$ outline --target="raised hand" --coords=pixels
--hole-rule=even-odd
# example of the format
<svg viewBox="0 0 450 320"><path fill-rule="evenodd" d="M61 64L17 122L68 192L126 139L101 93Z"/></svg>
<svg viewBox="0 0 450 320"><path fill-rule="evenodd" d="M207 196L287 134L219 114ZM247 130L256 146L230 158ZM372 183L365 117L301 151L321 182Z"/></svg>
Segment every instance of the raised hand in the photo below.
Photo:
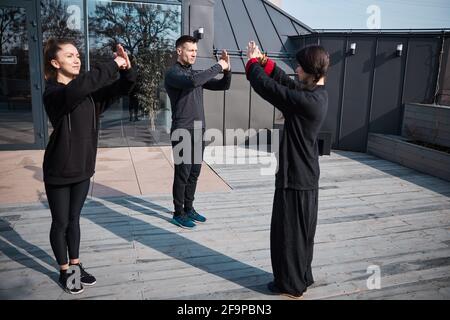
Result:
<svg viewBox="0 0 450 320"><path fill-rule="evenodd" d="M220 60L221 60L225 61L228 65L228 67L223 69L226 71L230 71L231 69L230 57L225 49L224 51L223 49L221 56Z"/></svg>
<svg viewBox="0 0 450 320"><path fill-rule="evenodd" d="M116 53L114 53L114 60L120 69L126 69L127 67L127 63L126 59L125 59L121 56L120 56Z"/></svg>
<svg viewBox="0 0 450 320"><path fill-rule="evenodd" d="M222 70L226 71L229 70L230 66L229 65L225 60L221 59L217 62L222 66Z"/></svg>
<svg viewBox="0 0 450 320"><path fill-rule="evenodd" d="M263 56L259 48L254 41L250 41L247 47L247 55L248 59L256 58L259 59Z"/></svg>
<svg viewBox="0 0 450 320"><path fill-rule="evenodd" d="M121 67L121 69L130 69L131 67L131 63L129 59L128 55L124 49L122 45L119 44L115 47L117 48L117 52L116 55L123 58L126 62L126 65Z"/></svg>

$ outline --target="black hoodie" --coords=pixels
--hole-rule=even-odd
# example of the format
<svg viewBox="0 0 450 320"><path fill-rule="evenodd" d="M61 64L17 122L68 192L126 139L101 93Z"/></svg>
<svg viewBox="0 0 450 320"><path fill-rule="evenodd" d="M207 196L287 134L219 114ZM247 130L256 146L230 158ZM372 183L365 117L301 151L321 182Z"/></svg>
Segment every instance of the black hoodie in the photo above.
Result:
<svg viewBox="0 0 450 320"><path fill-rule="evenodd" d="M299 82L293 80L271 60L265 68L251 59L246 66L247 76L253 89L263 98L283 113L285 120L279 153L278 166L276 177L276 188L303 190L317 189L320 175L318 140L318 135L327 113L328 105L328 94L324 86L317 86L311 89L307 89Z"/></svg>
<svg viewBox="0 0 450 320"><path fill-rule="evenodd" d="M97 65L91 70L77 77L66 85L59 83L54 80L47 81L43 99L45 109L54 129L50 137L49 142L45 151L43 164L44 182L48 184L62 185L80 182L93 176L95 167L98 138L98 123L99 115L109 107L113 101L123 95L127 95L136 80L136 75L133 69L125 70L120 70L120 79L116 80L120 69L114 61Z"/></svg>

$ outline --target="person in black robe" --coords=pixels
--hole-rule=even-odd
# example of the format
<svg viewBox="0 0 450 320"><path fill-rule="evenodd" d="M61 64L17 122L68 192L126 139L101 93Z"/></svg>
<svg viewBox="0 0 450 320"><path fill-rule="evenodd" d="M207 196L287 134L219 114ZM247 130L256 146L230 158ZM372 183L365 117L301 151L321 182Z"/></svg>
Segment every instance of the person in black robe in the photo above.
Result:
<svg viewBox="0 0 450 320"><path fill-rule="evenodd" d="M300 81L294 80L278 67L273 60L262 54L253 40L247 48L248 61L246 67L246 75L253 89L263 98L282 112L285 120L278 158L278 167L276 175L276 187L273 204L270 237L270 250L274 281L268 284L268 288L274 293L286 295L292 298L302 298L303 294L314 281L311 268L318 209L318 185L320 172L319 161L318 135L327 112L328 104L328 95L324 85L326 75L329 64L329 55L323 47L317 45L305 47L296 54L298 65L296 72Z"/></svg>

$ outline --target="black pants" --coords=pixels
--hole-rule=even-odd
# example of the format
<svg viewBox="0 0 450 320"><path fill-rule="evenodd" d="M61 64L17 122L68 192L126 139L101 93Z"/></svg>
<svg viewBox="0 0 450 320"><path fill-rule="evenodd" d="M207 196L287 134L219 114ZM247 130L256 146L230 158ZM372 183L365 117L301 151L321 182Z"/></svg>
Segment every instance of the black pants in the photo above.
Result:
<svg viewBox="0 0 450 320"><path fill-rule="evenodd" d="M272 216L270 237L271 259L275 285L283 292L295 295L300 295L306 291L307 287L314 283L311 267L313 256L314 238L317 224L318 202L318 190L307 190L303 191L291 189L276 189L274 199Z"/></svg>
<svg viewBox="0 0 450 320"><path fill-rule="evenodd" d="M173 198L175 214L180 214L193 208L193 205L198 178L200 174L203 158L203 154L205 146L203 139L204 129L186 129L189 133L189 141L183 143L183 136L172 142L173 154L175 162L174 167ZM176 149L181 142L182 145L189 144L190 146L190 150L183 149L179 150ZM179 163L180 156L183 161Z"/></svg>
<svg viewBox="0 0 450 320"><path fill-rule="evenodd" d="M55 185L45 184L46 193L50 208L52 217L52 223L50 233L50 241L53 252L59 265L68 264L67 251L70 259L79 259L80 231L80 227L79 223L81 211L88 193L90 182L90 178L81 182L67 185Z"/></svg>

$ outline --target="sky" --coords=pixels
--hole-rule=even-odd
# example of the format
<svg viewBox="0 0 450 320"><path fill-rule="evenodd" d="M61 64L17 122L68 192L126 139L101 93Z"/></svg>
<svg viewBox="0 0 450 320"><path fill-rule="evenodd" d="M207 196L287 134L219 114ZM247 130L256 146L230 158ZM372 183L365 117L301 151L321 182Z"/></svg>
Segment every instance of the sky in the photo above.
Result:
<svg viewBox="0 0 450 320"><path fill-rule="evenodd" d="M450 28L450 0L282 0L281 5L282 9L310 27L316 29L395 29Z"/></svg>

